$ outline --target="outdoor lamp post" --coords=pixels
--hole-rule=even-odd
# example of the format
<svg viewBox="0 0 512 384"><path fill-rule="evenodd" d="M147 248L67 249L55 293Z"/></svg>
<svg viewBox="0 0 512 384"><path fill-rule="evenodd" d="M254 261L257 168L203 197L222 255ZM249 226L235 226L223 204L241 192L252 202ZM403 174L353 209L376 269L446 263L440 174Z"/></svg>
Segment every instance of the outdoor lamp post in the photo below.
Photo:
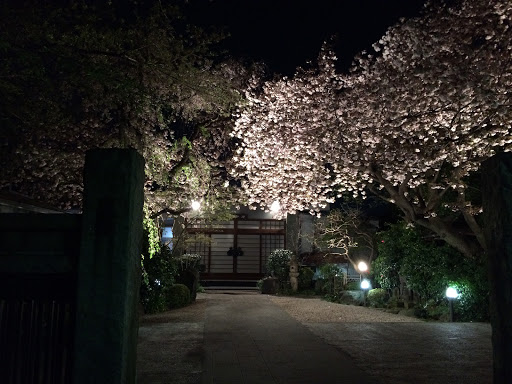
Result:
<svg viewBox="0 0 512 384"><path fill-rule="evenodd" d="M454 313L453 306L453 301L458 297L458 293L456 289L453 287L448 287L446 291L446 298L447 296L449 302L450 316L450 322L453 322L453 311Z"/></svg>
<svg viewBox="0 0 512 384"><path fill-rule="evenodd" d="M363 261L362 261L358 263L358 267L359 271L364 273L365 272L368 270L368 265Z"/></svg>
<svg viewBox="0 0 512 384"><path fill-rule="evenodd" d="M363 305L366 306L366 294L367 292L370 288L370 281L367 279L365 279L361 281L361 288L363 291Z"/></svg>
<svg viewBox="0 0 512 384"><path fill-rule="evenodd" d="M363 274L368 271L368 266L364 261L360 261L357 266L357 268L360 274L360 281L362 281L362 274Z"/></svg>

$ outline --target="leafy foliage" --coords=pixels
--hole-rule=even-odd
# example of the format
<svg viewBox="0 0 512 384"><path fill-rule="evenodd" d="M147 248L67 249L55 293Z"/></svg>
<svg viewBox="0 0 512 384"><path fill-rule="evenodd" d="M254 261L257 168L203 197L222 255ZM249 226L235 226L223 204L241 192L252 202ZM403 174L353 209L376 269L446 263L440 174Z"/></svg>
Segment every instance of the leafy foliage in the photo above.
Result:
<svg viewBox="0 0 512 384"><path fill-rule="evenodd" d="M489 317L489 290L485 265L477 261L469 261L454 249L445 244L437 244L430 239L424 237L425 232L402 223L390 225L390 229L380 234L383 242L379 243L379 256L372 266L375 280L384 288L391 289L400 285L399 276L405 279L408 288L415 290L420 296L423 304L430 303L431 307L445 301L445 291L448 286L455 286L459 288L461 295L456 304L460 320L483 320Z"/></svg>
<svg viewBox="0 0 512 384"><path fill-rule="evenodd" d="M166 292L174 283L178 268L176 261L172 257L168 247L161 247L161 249L150 258L147 253L143 255L142 272L143 276L140 291L141 302L146 313L152 313L164 311L168 308L166 302Z"/></svg>
<svg viewBox="0 0 512 384"><path fill-rule="evenodd" d="M191 300L190 291L186 285L182 284L175 284L168 288L165 293L166 303L169 309L181 308L189 304Z"/></svg>
<svg viewBox="0 0 512 384"><path fill-rule="evenodd" d="M293 252L289 250L283 249L276 249L272 251L267 260L267 272L278 279L282 287L288 280L289 276L290 265L290 261L293 256Z"/></svg>
<svg viewBox="0 0 512 384"><path fill-rule="evenodd" d="M146 204L144 204L143 211L144 215L143 220L143 227L146 246L143 248L146 249L146 253L147 257L152 258L155 254L159 252L161 247L158 227L154 220L149 216L149 209Z"/></svg>
<svg viewBox="0 0 512 384"><path fill-rule="evenodd" d="M361 290L361 283L358 281L350 281L352 282L348 282L344 288L346 290L353 290L358 291L356 290Z"/></svg>
<svg viewBox="0 0 512 384"><path fill-rule="evenodd" d="M197 254L185 254L175 258L178 266L178 269L176 277L176 282L186 285L189 289L191 301L195 301L199 286L199 276L200 268L202 257Z"/></svg>
<svg viewBox="0 0 512 384"><path fill-rule="evenodd" d="M307 267L301 267L299 270L298 282L298 286L299 290L306 290L311 288L313 280L314 272L311 268Z"/></svg>
<svg viewBox="0 0 512 384"><path fill-rule="evenodd" d="M322 286L322 291L324 294L325 299L330 300L328 301L338 302L341 297L343 289L344 273L340 267L336 264L327 263L321 266L319 270L321 278Z"/></svg>
<svg viewBox="0 0 512 384"><path fill-rule="evenodd" d="M399 273L402 259L403 259L403 252L406 248L408 244L404 244L401 239L403 235L404 226L403 225L392 225L384 232L379 233L380 241L378 248L379 253L377 259L372 263L371 272L376 280L382 288L391 289L400 286L400 277Z"/></svg>
<svg viewBox="0 0 512 384"><path fill-rule="evenodd" d="M388 292L385 289L381 288L370 289L367 295L367 302L369 306L374 307L380 308L384 307L386 303L389 296Z"/></svg>
<svg viewBox="0 0 512 384"><path fill-rule="evenodd" d="M182 270L194 270L199 271L200 264L202 259L201 255L197 254L184 254L178 258L179 265L179 269Z"/></svg>

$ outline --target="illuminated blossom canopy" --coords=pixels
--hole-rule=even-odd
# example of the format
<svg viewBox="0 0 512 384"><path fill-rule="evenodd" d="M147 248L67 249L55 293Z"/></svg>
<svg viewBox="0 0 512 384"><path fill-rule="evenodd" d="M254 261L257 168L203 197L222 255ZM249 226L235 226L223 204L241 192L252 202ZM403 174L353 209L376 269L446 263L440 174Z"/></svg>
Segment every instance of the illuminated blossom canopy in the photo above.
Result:
<svg viewBox="0 0 512 384"><path fill-rule="evenodd" d="M409 221L427 227L468 256L476 257L485 246L476 218L481 208L470 197L469 182L482 161L499 151L509 151L512 143L510 92L512 84L512 33L511 29L512 5L509 1L461 1L457 7L441 6L428 8L422 17L402 21L390 29L373 47L375 52L357 56L349 75L335 72L336 57L325 44L320 53L317 68L299 69L294 77L267 82L262 89L247 94L247 105L240 110L233 134L240 141L231 173L242 180L250 204L268 207L277 199L283 212L309 210L314 213L344 194L364 196L369 190L396 204ZM454 224L456 214L463 217L463 228ZM471 237L460 234L471 231Z"/></svg>

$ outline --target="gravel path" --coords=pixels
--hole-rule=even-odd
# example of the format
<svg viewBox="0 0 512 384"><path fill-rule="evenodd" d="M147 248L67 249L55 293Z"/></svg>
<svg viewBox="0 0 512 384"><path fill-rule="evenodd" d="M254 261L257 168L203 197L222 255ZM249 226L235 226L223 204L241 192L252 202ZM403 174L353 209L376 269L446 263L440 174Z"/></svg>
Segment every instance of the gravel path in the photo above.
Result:
<svg viewBox="0 0 512 384"><path fill-rule="evenodd" d="M293 317L303 323L335 323L342 322L351 323L355 322L360 323L392 322L396 323L411 322L422 322L421 320L411 317L386 312L379 309L333 303L325 301L319 298L306 298L278 296L269 296L271 301L280 306Z"/></svg>
<svg viewBox="0 0 512 384"><path fill-rule="evenodd" d="M491 327L486 323L455 323L427 322L414 318L370 308L331 303L317 298L288 297L267 295L265 298L281 308L326 342L348 354L360 368L377 378L380 384L492 384L492 373ZM259 295L255 292L229 292L199 293L196 303L188 307L154 315L142 316L139 330L138 373L140 383L149 384L166 383L195 384L199 382L203 360L203 333L206 307L225 300L232 300L233 295L242 295L244 300L250 301L252 296Z"/></svg>
<svg viewBox="0 0 512 384"><path fill-rule="evenodd" d="M269 296L270 300L282 308L327 343L332 345L347 353L360 368L377 378L380 384L492 384L492 375L491 326L487 323L457 323L427 322L414 318L385 312L381 310L326 302L317 298L306 298Z"/></svg>

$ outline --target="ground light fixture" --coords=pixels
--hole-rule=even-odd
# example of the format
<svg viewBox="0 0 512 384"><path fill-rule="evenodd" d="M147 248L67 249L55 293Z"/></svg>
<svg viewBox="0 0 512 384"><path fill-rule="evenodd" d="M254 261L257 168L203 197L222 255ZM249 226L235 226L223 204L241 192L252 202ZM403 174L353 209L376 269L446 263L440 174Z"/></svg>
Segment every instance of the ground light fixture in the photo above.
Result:
<svg viewBox="0 0 512 384"><path fill-rule="evenodd" d="M193 201L191 206L194 211L195 211L199 210L201 205L199 201Z"/></svg>
<svg viewBox="0 0 512 384"><path fill-rule="evenodd" d="M361 282L361 288L363 291L363 306L366 306L366 296L367 292L370 288L371 287L370 282L368 279L363 279Z"/></svg>
<svg viewBox="0 0 512 384"><path fill-rule="evenodd" d="M448 287L446 291L446 298L447 296L449 302L450 316L450 322L453 322L453 312L454 314L453 303L454 301L459 295L455 287Z"/></svg>

